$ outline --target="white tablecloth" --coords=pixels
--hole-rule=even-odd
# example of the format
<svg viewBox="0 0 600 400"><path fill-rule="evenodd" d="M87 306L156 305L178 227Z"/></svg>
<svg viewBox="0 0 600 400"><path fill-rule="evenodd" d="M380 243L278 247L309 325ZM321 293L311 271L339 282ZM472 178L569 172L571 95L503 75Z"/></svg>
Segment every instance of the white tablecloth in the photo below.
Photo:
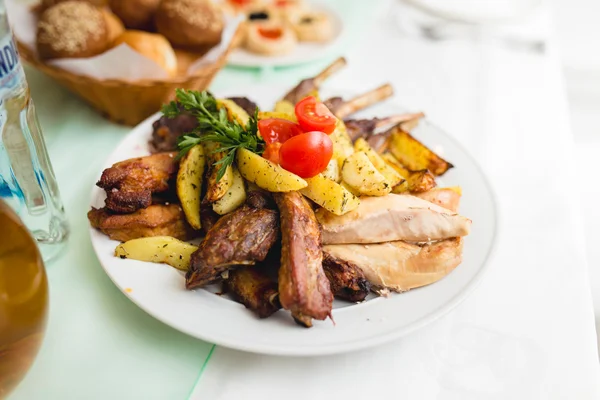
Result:
<svg viewBox="0 0 600 400"><path fill-rule="evenodd" d="M411 108L425 110L431 120L457 138L479 161L495 189L500 210L500 226L497 245L486 277L470 298L450 314L416 333L384 346L346 355L309 358L271 357L244 353L217 347L207 362L192 396L196 399L334 399L341 398L446 399L600 399L600 379L593 314L588 283L578 199L573 186L577 163L572 154L573 141L569 127L562 76L551 38L545 54L535 54L477 41L453 41L431 42L401 36L394 22L392 2L379 2L378 18L347 55L350 67L332 80L331 86L368 87L388 81L394 85L399 101Z"/></svg>

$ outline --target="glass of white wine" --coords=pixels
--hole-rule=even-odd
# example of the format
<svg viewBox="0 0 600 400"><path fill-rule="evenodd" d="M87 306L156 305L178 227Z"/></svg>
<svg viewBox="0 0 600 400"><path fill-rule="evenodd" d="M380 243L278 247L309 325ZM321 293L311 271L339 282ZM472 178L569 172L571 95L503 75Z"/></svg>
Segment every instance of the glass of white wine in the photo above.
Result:
<svg viewBox="0 0 600 400"><path fill-rule="evenodd" d="M0 399L5 398L18 384L32 365L43 339L48 311L48 285L43 262L35 240L19 218L9 206L0 199Z"/></svg>

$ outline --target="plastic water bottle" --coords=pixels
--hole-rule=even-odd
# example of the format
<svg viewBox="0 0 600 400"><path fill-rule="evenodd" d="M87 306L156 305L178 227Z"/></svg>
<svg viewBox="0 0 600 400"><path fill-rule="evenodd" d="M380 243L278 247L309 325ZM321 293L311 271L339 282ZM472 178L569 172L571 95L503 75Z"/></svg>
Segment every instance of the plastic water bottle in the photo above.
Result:
<svg viewBox="0 0 600 400"><path fill-rule="evenodd" d="M68 236L69 230L54 173L47 152L43 136L38 121L25 76L8 22L4 0L0 0L0 197L8 203L16 212L35 238L45 261L52 259L58 254ZM7 232L0 225L0 240L9 240Z"/></svg>

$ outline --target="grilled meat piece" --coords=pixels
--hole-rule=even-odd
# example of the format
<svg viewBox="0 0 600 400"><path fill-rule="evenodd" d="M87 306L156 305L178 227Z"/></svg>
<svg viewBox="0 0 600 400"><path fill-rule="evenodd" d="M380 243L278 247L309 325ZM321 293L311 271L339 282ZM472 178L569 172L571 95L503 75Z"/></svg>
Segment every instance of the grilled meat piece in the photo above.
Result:
<svg viewBox="0 0 600 400"><path fill-rule="evenodd" d="M206 235L210 229L214 226L221 216L214 211L211 204L201 204L200 212L201 228L203 234Z"/></svg>
<svg viewBox="0 0 600 400"><path fill-rule="evenodd" d="M160 152L177 151L177 141L179 137L186 133L190 133L197 128L198 124L197 118L190 113L184 112L173 118L167 118L166 116L162 116L153 123L152 139L149 143L153 153Z"/></svg>
<svg viewBox="0 0 600 400"><path fill-rule="evenodd" d="M327 101L334 109L330 109L338 118L343 119L347 118L348 116L371 106L388 98L393 95L393 87L389 84L384 84L384 85L368 91L352 98L346 101L333 98Z"/></svg>
<svg viewBox="0 0 600 400"><path fill-rule="evenodd" d="M105 207L100 209L92 208L88 213L88 218L92 227L99 230L113 240L126 241L133 239L144 237L161 236L171 236L183 240L188 240L198 235L188 224L181 208L178 204L160 205L151 205L148 207L129 214L113 214Z"/></svg>
<svg viewBox="0 0 600 400"><path fill-rule="evenodd" d="M346 60L343 58L338 58L317 75L315 77L304 79L295 87L286 94L283 99L289 101L294 105L314 91L319 89L325 80L338 71L346 65Z"/></svg>
<svg viewBox="0 0 600 400"><path fill-rule="evenodd" d="M374 287L387 288L396 291L404 291L436 282L448 274L461 263L463 243L462 238L453 238L429 244L411 244L400 241L366 245L357 244L327 245L323 246L323 251L333 257L353 264L362 270L365 276Z"/></svg>
<svg viewBox="0 0 600 400"><path fill-rule="evenodd" d="M169 186L171 179L175 178L178 168L178 164L175 160L176 153L158 153L149 156L130 159L116 163L111 167L104 170L97 186L104 189L107 195L105 202L106 208L115 213L132 213L140 209L148 207L152 202L152 194L165 192L169 190Z"/></svg>
<svg viewBox="0 0 600 400"><path fill-rule="evenodd" d="M323 102L332 113L335 114L338 109L344 104L344 101L342 97L336 96L328 99Z"/></svg>
<svg viewBox="0 0 600 400"><path fill-rule="evenodd" d="M249 309L254 312L261 318L267 318L282 307L279 301L278 286L277 282L269 277L265 271L263 265L257 265L247 268L240 268L229 271L229 278L223 281L224 291L232 294L235 300L243 304Z"/></svg>
<svg viewBox="0 0 600 400"><path fill-rule="evenodd" d="M406 113L383 118L361 119L352 119L344 121L350 138L354 141L359 138L365 138L372 148L379 152L383 152L387 146L387 140L393 131L389 130L381 133L375 133L376 130L389 126L400 124L402 128L406 124L411 124L415 125L424 115L423 113Z"/></svg>
<svg viewBox="0 0 600 400"><path fill-rule="evenodd" d="M334 296L340 299L355 302L360 302L364 300L369 293L371 286L361 269L354 264L345 260L337 258L327 252L323 252L323 269L330 283Z"/></svg>
<svg viewBox="0 0 600 400"><path fill-rule="evenodd" d="M246 202L247 205L253 208L265 208L275 210L277 210L277 207L270 193L259 190L254 190L249 192L248 191Z"/></svg>
<svg viewBox="0 0 600 400"><path fill-rule="evenodd" d="M283 307L291 311L295 319L302 321L306 327L310 318L322 320L331 315L333 297L329 282L323 270L320 234L319 226L312 209L307 200L299 192L289 192L287 193L275 193L274 197L280 212L282 239L281 264L279 271L279 283L280 301Z"/></svg>
<svg viewBox="0 0 600 400"><path fill-rule="evenodd" d="M382 197L363 197L359 206L355 209L341 216L335 215L323 209L319 209L316 214L321 225L324 244L363 243L380 243L401 240L423 242L465 236L469 234L471 224L471 220L454 212L413 196L390 194Z"/></svg>
<svg viewBox="0 0 600 400"><path fill-rule="evenodd" d="M279 236L279 230L278 213L274 210L255 208L245 205L230 213L221 217L207 233L198 250L191 255L190 269L186 275L186 289L193 289L201 287L218 280L223 272L236 265L253 265L258 261L263 261L272 246Z"/></svg>
<svg viewBox="0 0 600 400"><path fill-rule="evenodd" d="M230 97L229 100L231 100L244 110L248 115L252 116L254 115L258 105L246 97Z"/></svg>
<svg viewBox="0 0 600 400"><path fill-rule="evenodd" d="M367 138L373 134L377 127L377 123L381 120L378 118L374 118L370 119L353 119L344 121L348 134L353 142L360 138Z"/></svg>

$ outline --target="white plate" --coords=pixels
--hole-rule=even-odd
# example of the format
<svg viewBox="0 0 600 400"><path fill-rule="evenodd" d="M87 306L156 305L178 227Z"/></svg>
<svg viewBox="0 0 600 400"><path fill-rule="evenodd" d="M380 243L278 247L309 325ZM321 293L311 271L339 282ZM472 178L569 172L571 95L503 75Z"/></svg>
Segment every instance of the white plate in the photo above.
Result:
<svg viewBox="0 0 600 400"><path fill-rule="evenodd" d="M236 66L251 67L277 67L297 65L312 62L327 57L340 41L342 37L343 28L343 24L339 14L332 9L321 5L310 7L316 11L326 12L330 16L334 31L334 35L332 40L326 43L321 43L299 42L293 52L285 55L275 56L267 56L251 52L243 48L233 49L228 58L228 64Z"/></svg>
<svg viewBox="0 0 600 400"><path fill-rule="evenodd" d="M414 331L446 313L467 296L482 276L493 245L496 229L496 206L490 187L481 171L472 158L449 136L425 121L415 131L415 136L450 160L456 166L444 176L443 185L461 185L463 189L461 213L473 220L472 231L464 243L464 262L444 279L429 286L384 298L375 298L359 304L335 302L333 314L335 325L329 320L316 321L312 329L297 327L287 311L279 311L268 319L260 320L240 304L202 289L191 292L184 289L184 275L170 266L132 260L122 260L113 256L117 242L90 228L91 241L101 264L116 286L139 307L162 322L190 335L220 345L244 351L277 355L304 356L346 352L380 344ZM151 125L158 115L154 115L140 124L127 135L107 160L106 167L124 159L148 154L147 143L151 134ZM250 94L266 110L289 88L261 86L239 89L217 95L226 96ZM401 112L401 108L388 102L373 108L368 114L383 116ZM92 193L92 206L99 207L103 206L104 192L94 186ZM322 91L323 95L345 95L346 91Z"/></svg>

